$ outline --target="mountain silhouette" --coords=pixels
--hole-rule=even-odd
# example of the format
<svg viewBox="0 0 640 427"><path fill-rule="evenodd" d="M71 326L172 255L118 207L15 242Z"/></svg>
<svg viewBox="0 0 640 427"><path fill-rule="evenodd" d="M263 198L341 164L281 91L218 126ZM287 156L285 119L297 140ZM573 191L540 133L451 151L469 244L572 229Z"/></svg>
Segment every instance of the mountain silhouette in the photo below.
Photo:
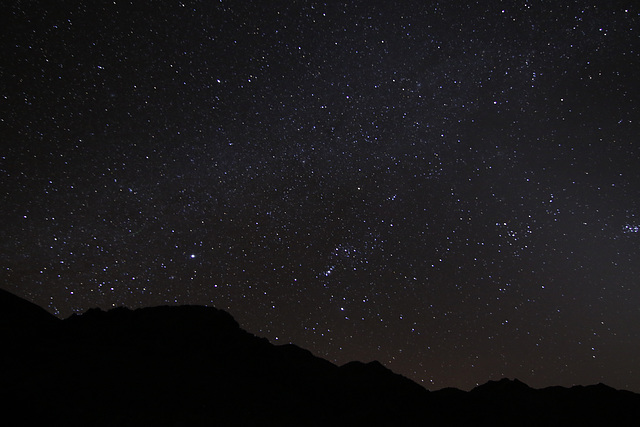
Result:
<svg viewBox="0 0 640 427"><path fill-rule="evenodd" d="M2 334L1 379L2 425L97 426L383 426L480 425L635 425L640 415L640 395L613 389L602 384L585 387L534 389L517 380L491 381L468 392L452 389L430 392L407 378L394 373L378 362L351 362L339 367L293 344L276 345L243 330L229 313L217 309L198 306L170 306L136 309L117 308L106 312L95 308L61 321L38 307L5 291L0 291L0 330Z"/></svg>
<svg viewBox="0 0 640 427"><path fill-rule="evenodd" d="M32 328L45 327L54 324L60 320L48 312L44 309L5 290L0 289L0 328L6 329L10 329L16 326L20 328Z"/></svg>

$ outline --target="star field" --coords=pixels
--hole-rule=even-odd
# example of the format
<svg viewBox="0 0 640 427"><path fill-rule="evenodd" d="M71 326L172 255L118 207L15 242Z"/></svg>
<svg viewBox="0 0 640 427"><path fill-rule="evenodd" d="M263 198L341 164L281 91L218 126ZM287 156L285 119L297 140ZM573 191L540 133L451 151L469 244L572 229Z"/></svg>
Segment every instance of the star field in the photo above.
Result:
<svg viewBox="0 0 640 427"><path fill-rule="evenodd" d="M592 2L508 1L461 4L448 2L323 2L167 1L150 6L120 0L87 4L18 2L3 7L0 102L2 287L65 317L95 307L201 304L228 310L248 331L276 342L292 342L336 363L377 360L430 389L452 386L467 389L492 378L516 377L535 387L598 383L640 392L640 240L639 9L632 1Z"/></svg>

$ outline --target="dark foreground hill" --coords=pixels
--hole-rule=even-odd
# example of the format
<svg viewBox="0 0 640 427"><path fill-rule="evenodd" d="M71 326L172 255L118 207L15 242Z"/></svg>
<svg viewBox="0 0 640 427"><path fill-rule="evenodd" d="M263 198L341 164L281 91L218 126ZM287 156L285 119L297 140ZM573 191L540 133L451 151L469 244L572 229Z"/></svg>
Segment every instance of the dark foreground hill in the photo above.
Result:
<svg viewBox="0 0 640 427"><path fill-rule="evenodd" d="M1 425L94 426L397 426L468 425L636 425L640 419L640 395L599 385L586 387L533 389L518 381L504 380L488 383L469 392L452 389L430 392L406 378L395 374L377 362L368 363L352 362L339 367L294 345L276 346L243 330L229 314L217 309L194 306L145 308L134 311L122 308L106 312L95 310L62 321L14 295L0 291L0 329L2 344L0 372Z"/></svg>

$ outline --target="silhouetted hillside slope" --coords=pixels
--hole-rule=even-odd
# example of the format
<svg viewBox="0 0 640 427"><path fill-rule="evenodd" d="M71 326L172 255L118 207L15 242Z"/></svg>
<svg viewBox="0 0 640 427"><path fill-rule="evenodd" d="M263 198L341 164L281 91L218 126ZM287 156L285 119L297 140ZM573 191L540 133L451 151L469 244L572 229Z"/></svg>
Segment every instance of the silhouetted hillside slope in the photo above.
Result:
<svg viewBox="0 0 640 427"><path fill-rule="evenodd" d="M640 413L640 395L599 386L535 390L518 381L504 380L485 384L468 393L453 389L430 392L406 378L393 373L378 362L352 362L339 367L294 345L276 346L243 330L229 314L217 309L194 306L145 308L137 310L119 308L106 312L95 309L62 321L44 315L31 304L4 291L0 295L0 307L8 308L2 318L2 340L9 344L3 352L0 400L3 406L3 425L94 426L254 426L276 426L466 425L580 425L600 423L632 426ZM41 332L24 337L21 332L34 326Z"/></svg>
<svg viewBox="0 0 640 427"><path fill-rule="evenodd" d="M41 327L53 324L60 320L44 309L13 294L0 288L0 328L6 329L9 328Z"/></svg>
<svg viewBox="0 0 640 427"><path fill-rule="evenodd" d="M0 364L5 365L14 359L16 355L22 354L29 359L43 347L44 340L53 328L62 323L62 321L38 306L0 288Z"/></svg>

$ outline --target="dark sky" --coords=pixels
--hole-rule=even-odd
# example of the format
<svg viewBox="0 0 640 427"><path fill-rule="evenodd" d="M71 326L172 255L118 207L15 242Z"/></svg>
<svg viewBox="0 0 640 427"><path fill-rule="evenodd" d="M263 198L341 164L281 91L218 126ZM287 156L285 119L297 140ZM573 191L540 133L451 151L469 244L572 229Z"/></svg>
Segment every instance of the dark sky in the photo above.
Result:
<svg viewBox="0 0 640 427"><path fill-rule="evenodd" d="M320 2L310 1L118 1L6 1L0 14L1 266L0 286L65 317L92 307L200 304L226 309L249 331L278 343L292 342L336 363L376 360L431 389L453 386L466 389L493 378L516 377L535 387L598 383L640 391L640 12L635 1L489 1L476 3L413 1Z"/></svg>

